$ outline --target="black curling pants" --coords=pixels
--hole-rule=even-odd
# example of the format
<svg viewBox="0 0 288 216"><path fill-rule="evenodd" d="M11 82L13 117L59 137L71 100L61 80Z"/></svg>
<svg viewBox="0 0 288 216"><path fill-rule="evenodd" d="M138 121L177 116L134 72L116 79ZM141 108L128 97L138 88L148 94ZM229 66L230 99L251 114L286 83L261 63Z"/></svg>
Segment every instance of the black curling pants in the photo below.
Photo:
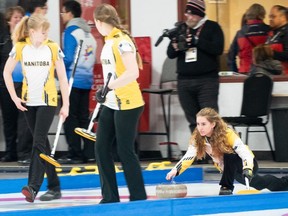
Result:
<svg viewBox="0 0 288 216"><path fill-rule="evenodd" d="M48 189L56 191L60 190L60 182L56 172L55 167L41 158L40 157L40 152L50 156L51 150L49 142L47 137L49 129L52 123L56 111L56 107L48 106L34 106L36 107L27 106L28 111L24 112L28 125L30 130L33 135L33 144L31 160L29 171L28 185L32 187L36 192L38 192L42 184L44 178L44 174L46 171L48 183Z"/></svg>
<svg viewBox="0 0 288 216"><path fill-rule="evenodd" d="M243 175L242 174L243 168L242 159L236 154L224 154L224 170L219 185L229 188L233 191L234 187L234 179L238 181L240 183L245 185L245 179ZM284 191L288 190L288 178L286 177L279 178L275 176L271 175L265 175L261 176L257 174L258 168L258 164L256 160L254 158L254 167L253 171L254 175L250 183L250 186L253 187L258 190L267 189L271 191Z"/></svg>
<svg viewBox="0 0 288 216"><path fill-rule="evenodd" d="M113 143L116 138L117 152L121 162L130 195L130 201L143 200L147 198L143 180L141 167L137 156L134 147L136 136L139 117L143 111L143 107L141 107L129 110L114 110L107 107L103 106L98 122L96 143L95 148L96 159L99 170L102 193L102 199L101 203L119 202L120 200L117 184L115 169L113 158Z"/></svg>

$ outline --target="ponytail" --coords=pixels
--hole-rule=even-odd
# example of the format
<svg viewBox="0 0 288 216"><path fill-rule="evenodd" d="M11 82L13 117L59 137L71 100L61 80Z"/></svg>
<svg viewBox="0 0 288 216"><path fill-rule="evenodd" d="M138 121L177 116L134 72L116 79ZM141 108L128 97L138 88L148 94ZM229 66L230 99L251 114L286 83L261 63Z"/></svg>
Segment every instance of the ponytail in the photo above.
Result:
<svg viewBox="0 0 288 216"><path fill-rule="evenodd" d="M115 8L111 5L104 3L103 3L96 8L94 12L94 19L103 22L107 23L121 30L124 34L128 35L134 44L134 45L136 49L136 58L138 66L139 69L143 69L143 66L142 59L138 51L138 49L136 43L134 39L130 34L120 23L121 23L120 18Z"/></svg>
<svg viewBox="0 0 288 216"><path fill-rule="evenodd" d="M27 23L28 23L29 18L30 17L26 16L25 17L24 16L18 24L17 24L15 29L12 34L12 40L14 44L20 41L22 41L27 37L29 36L28 27Z"/></svg>

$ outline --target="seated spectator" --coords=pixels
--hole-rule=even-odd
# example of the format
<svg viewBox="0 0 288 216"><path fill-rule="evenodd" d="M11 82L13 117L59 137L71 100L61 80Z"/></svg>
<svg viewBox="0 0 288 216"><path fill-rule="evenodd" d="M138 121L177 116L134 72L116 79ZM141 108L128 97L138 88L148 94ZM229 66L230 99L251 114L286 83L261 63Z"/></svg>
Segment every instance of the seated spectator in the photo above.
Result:
<svg viewBox="0 0 288 216"><path fill-rule="evenodd" d="M269 26L264 23L263 21L265 17L266 12L263 6L259 4L252 4L246 12L244 17L242 17L242 21L243 25L239 31L237 32L231 45L228 54L228 66L230 70L241 73L249 73L252 62L252 49L258 45L264 43L267 39L269 30ZM238 56L240 63L237 67L236 60L236 56Z"/></svg>
<svg viewBox="0 0 288 216"><path fill-rule="evenodd" d="M253 74L257 72L261 72L265 73L269 75L278 75L282 74L282 70L283 68L281 62L273 59L273 55L274 51L272 49L269 45L262 44L257 46L253 49L253 64L251 67L251 74Z"/></svg>

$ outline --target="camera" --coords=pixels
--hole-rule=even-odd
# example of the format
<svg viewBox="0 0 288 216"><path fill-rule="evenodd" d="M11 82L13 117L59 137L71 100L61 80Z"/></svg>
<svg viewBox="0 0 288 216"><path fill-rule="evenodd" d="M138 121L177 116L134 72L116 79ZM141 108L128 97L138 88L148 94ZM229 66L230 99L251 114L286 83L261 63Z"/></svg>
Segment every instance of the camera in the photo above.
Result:
<svg viewBox="0 0 288 216"><path fill-rule="evenodd" d="M161 43L164 37L168 37L171 40L175 40L175 41L178 45L178 49L181 51L185 51L189 48L187 44L186 37L187 29L187 25L183 22L179 22L175 23L175 28L169 29L165 29L163 30L163 34L160 36L155 44L156 47Z"/></svg>

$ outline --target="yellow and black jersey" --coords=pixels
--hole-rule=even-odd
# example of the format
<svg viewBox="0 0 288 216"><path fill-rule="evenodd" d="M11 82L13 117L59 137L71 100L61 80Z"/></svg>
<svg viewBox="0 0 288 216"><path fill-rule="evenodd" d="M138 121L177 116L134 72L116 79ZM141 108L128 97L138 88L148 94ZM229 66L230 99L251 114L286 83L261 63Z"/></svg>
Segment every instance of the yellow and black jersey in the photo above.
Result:
<svg viewBox="0 0 288 216"><path fill-rule="evenodd" d="M239 137L232 129L228 128L227 131L226 135L227 139L227 145L233 149L233 152L239 155L243 162L243 168L249 168L253 169L254 164L253 162L254 156L252 152L247 145L245 145ZM188 168L191 166L195 159L197 155L197 148L195 144L196 143L192 141L192 143L190 144L186 153L179 162L175 165L174 169L177 169L177 173L178 175L182 173ZM216 167L220 172L224 170L224 166L223 157L214 157L213 154L213 150L207 139L206 138L205 146L205 150L207 154L209 154L213 161Z"/></svg>
<svg viewBox="0 0 288 216"><path fill-rule="evenodd" d="M33 46L29 38L26 38L26 40L22 42L17 42L10 53L10 57L14 58L16 60L21 62L24 77L23 81L22 92L22 99L26 101L28 106L57 106L57 92L55 80L55 61L59 60L59 59L65 57L62 51L57 44L49 40L44 41L41 46L37 47Z"/></svg>
<svg viewBox="0 0 288 216"><path fill-rule="evenodd" d="M114 28L110 34L105 37L105 44L102 50L101 55L101 60L103 71L104 80L105 84L108 73L112 73L112 77L111 80L116 79L122 75L126 70L122 60L121 55L125 52L130 52L134 53L136 59L136 49L134 44L128 35L124 34L120 29ZM140 90L138 82L136 80L122 87L109 92L106 97L104 105L112 109L117 110L124 110L133 109L144 105L144 101Z"/></svg>

